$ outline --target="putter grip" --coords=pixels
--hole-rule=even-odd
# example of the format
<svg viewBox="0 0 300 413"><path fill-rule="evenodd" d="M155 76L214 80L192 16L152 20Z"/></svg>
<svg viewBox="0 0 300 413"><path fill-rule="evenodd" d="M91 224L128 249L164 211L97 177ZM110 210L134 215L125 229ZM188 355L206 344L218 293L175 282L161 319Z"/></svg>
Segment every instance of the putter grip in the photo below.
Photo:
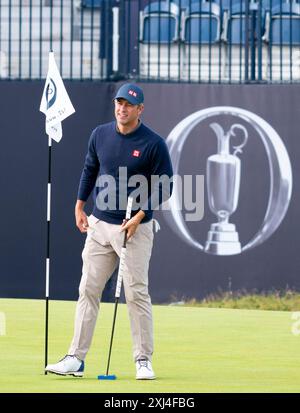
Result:
<svg viewBox="0 0 300 413"><path fill-rule="evenodd" d="M131 218L131 214L133 201L133 198L129 196L128 199L127 206L126 215L125 219L128 220Z"/></svg>
<svg viewBox="0 0 300 413"><path fill-rule="evenodd" d="M120 261L119 268L117 283L116 287L115 298L120 298L121 289L122 285L123 276L124 272L125 259L126 251L126 247L123 247L121 251Z"/></svg>
<svg viewBox="0 0 300 413"><path fill-rule="evenodd" d="M125 231L124 240L123 246L121 250L120 260L119 267L117 282L115 296L115 298L120 298L122 283L124 271L125 261L126 251L126 247L127 231ZM127 204L126 216L125 218L127 222L130 219L131 215L133 199L134 198L130 197L129 196Z"/></svg>

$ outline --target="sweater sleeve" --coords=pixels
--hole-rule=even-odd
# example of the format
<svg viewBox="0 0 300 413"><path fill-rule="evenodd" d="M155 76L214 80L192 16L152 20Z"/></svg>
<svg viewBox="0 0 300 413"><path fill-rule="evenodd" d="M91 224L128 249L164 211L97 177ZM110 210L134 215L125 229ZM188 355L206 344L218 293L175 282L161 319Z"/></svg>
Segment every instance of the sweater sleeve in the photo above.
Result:
<svg viewBox="0 0 300 413"><path fill-rule="evenodd" d="M84 167L81 176L79 186L77 199L83 201L87 201L87 200L95 185L99 170L99 162L96 150L95 140L96 136L96 128L92 133L89 140L87 154L85 160Z"/></svg>
<svg viewBox="0 0 300 413"><path fill-rule="evenodd" d="M147 201L142 208L147 218L151 216L151 211L158 209L161 204L169 199L172 193L173 188L173 184L172 180L173 172L172 164L167 146L164 140L160 139L152 148L150 152L151 176L151 193Z"/></svg>

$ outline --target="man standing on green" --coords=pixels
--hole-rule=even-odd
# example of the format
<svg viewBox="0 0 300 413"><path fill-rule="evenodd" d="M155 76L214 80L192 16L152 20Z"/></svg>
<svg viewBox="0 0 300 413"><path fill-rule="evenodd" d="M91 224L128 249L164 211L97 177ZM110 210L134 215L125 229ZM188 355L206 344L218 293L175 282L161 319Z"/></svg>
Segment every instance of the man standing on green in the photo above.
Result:
<svg viewBox="0 0 300 413"><path fill-rule="evenodd" d="M156 379L152 366L153 343L152 306L148 290L148 272L153 243L154 231L153 210L170 197L173 186L159 185L155 188L151 188L151 177L156 176L171 179L173 172L169 154L164 139L141 122L140 117L144 109L144 97L142 89L135 84L129 84L121 86L114 98L115 110L115 121L97 127L92 133L89 141L86 159L79 186L77 203L75 208L76 224L82 233L88 233L82 255L83 263L82 276L79 289L79 297L76 310L74 336L67 355L57 363L46 367L46 371L63 375L83 376L84 368L84 360L91 344L103 289L117 266L123 242L123 230L128 229L125 267L125 273L123 278L125 295L129 314L133 344L133 357L136 364L136 379ZM132 217L126 224L125 220L126 209L119 204L122 198L126 200L134 188L128 185L129 179L138 175L143 176L148 184L146 201L142 207L132 211ZM105 175L114 178L113 192L116 207L108 209L105 203L103 193L107 193L107 188L100 179ZM89 196L94 189L94 209L89 218L83 210ZM124 190L120 169L126 168L128 180Z"/></svg>

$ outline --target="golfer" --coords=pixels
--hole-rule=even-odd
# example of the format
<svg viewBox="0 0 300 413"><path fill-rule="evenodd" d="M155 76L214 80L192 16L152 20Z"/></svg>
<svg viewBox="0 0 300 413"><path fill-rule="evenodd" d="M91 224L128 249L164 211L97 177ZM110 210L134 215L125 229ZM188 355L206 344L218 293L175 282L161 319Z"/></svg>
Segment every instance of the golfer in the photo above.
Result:
<svg viewBox="0 0 300 413"><path fill-rule="evenodd" d="M155 379L155 374L152 368L153 338L152 305L148 290L148 269L153 245L154 229L153 210L170 197L172 190L172 183L168 188L161 184L151 187L151 181L153 176L172 178L172 167L167 147L164 140L141 121L140 117L144 109L144 98L142 89L135 84L127 83L120 87L114 99L115 111L115 121L98 126L92 133L89 141L87 154L79 186L77 203L75 209L76 225L82 233L87 233L85 244L82 254L83 266L75 317L74 335L67 355L57 363L46 366L46 371L62 375L84 376L84 361L91 344L103 290L118 264L123 241L123 231L127 230L127 248L123 280L126 301L130 320L133 348L133 358L136 365L136 379ZM147 196L145 202L140 200L142 205L132 211L131 219L125 223L126 204L129 194L138 189L128 185L130 178L143 177L142 186ZM88 218L83 208L89 196L94 189L94 206L92 214Z"/></svg>

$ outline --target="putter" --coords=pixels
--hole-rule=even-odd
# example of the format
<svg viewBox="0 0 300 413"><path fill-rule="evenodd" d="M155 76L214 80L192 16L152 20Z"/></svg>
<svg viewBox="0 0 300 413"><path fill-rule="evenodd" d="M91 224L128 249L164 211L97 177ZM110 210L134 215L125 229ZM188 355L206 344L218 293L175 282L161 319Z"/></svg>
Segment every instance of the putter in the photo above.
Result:
<svg viewBox="0 0 300 413"><path fill-rule="evenodd" d="M115 296L115 305L114 312L112 329L110 343L108 359L107 364L106 375L98 375L98 380L116 380L116 375L109 375L109 369L113 340L117 310L119 300L121 291L123 276L124 266L124 262L126 254L127 230L125 230L123 243L121 251L120 261L119 266L117 282ZM128 200L126 214L126 219L125 217L126 223L130 219L131 215L132 206L133 198L129 196Z"/></svg>

